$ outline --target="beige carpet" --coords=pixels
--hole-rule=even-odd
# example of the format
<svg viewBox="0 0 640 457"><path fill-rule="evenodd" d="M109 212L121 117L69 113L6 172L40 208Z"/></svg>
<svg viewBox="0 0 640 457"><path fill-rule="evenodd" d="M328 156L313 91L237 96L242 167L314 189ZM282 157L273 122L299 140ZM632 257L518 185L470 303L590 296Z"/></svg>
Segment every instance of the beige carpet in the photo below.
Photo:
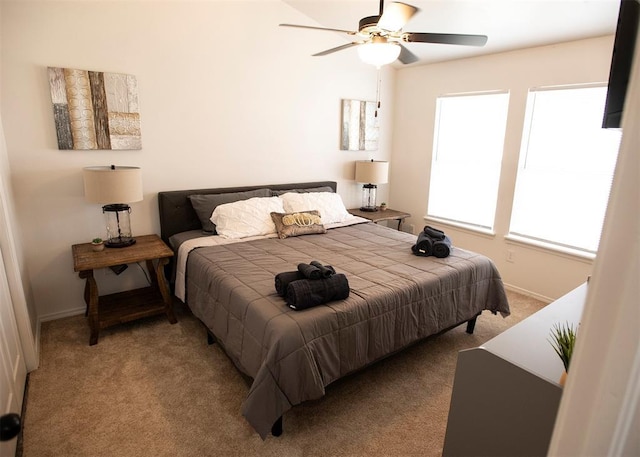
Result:
<svg viewBox="0 0 640 457"><path fill-rule="evenodd" d="M474 335L465 334L465 325L423 342L330 386L323 399L298 406L284 415L284 435L262 441L240 414L241 405L248 391L246 382L217 345L207 345L205 328L181 306L177 306L178 325L171 325L161 316L102 330L98 345L88 346L89 330L84 317L78 316L45 323L42 327L40 368L30 374L22 443L22 455L26 457L47 456L334 456L441 456L458 350L478 346L544 306L541 302L509 291L512 315L506 319L486 312L479 318Z"/></svg>

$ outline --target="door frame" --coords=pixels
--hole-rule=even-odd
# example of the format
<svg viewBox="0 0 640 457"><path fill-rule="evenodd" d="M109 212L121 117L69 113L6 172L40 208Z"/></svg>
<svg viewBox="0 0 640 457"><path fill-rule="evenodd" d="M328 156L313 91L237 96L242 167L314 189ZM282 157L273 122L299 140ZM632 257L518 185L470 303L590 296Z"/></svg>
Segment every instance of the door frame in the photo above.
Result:
<svg viewBox="0 0 640 457"><path fill-rule="evenodd" d="M14 232L15 214L9 181L10 171L1 117L0 118L0 243L4 258L4 263L9 289L23 354L28 372L32 371L39 366L39 335L34 335L32 323L38 316L30 316L25 293L18 254L18 246Z"/></svg>

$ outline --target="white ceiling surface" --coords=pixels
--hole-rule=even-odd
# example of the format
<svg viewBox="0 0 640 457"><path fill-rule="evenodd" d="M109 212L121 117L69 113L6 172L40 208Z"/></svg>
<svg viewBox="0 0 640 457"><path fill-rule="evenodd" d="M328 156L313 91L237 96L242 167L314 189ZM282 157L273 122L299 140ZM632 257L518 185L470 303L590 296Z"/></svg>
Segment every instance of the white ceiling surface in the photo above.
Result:
<svg viewBox="0 0 640 457"><path fill-rule="evenodd" d="M406 47L420 58L412 66L550 44L613 34L616 28L619 5L619 0L413 0L403 1L420 9L402 29L406 32L418 32L480 34L488 36L487 45L480 47L418 43L404 43ZM282 0L311 19L302 25L320 26L355 31L361 18L378 14L380 0ZM346 34L334 32L286 28L286 33L303 43L308 43L309 55L326 49L326 40L316 40L318 34L335 34L335 47L348 43L351 37ZM357 55L355 47L338 52ZM397 61L393 65L398 68L405 66ZM331 59L331 55L313 58Z"/></svg>

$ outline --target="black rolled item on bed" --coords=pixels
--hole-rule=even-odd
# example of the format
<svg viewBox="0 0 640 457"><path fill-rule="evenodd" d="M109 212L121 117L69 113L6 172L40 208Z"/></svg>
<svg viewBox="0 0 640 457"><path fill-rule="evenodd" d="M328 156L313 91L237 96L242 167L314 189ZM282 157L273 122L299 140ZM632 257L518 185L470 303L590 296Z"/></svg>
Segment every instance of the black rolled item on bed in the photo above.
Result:
<svg viewBox="0 0 640 457"><path fill-rule="evenodd" d="M438 258L445 258L449 256L451 251L451 241L449 237L445 236L443 240L433 242L433 255Z"/></svg>
<svg viewBox="0 0 640 457"><path fill-rule="evenodd" d="M284 297L286 294L287 288L290 283L297 280L304 279L304 275L300 271L296 270L297 271L293 271L278 273L275 277L275 288L278 295Z"/></svg>
<svg viewBox="0 0 640 457"><path fill-rule="evenodd" d="M304 263L299 263L297 266L298 271L302 274L305 279L315 280L320 279L323 277L320 269L316 266Z"/></svg>
<svg viewBox="0 0 640 457"><path fill-rule="evenodd" d="M348 280L344 274L334 274L329 277L321 279L305 279L291 282L288 286L285 297L286 302L292 309L301 310L338 300L343 300L348 298L350 290Z"/></svg>
<svg viewBox="0 0 640 457"><path fill-rule="evenodd" d="M425 226L423 231L418 234L417 241L411 248L412 251L415 255L427 257L432 255L438 258L445 258L450 255L452 243L450 238L441 231L428 226Z"/></svg>
<svg viewBox="0 0 640 457"><path fill-rule="evenodd" d="M415 255L422 256L429 256L433 254L433 240L425 232L421 232L418 236L416 244L412 246L412 250Z"/></svg>
<svg viewBox="0 0 640 457"><path fill-rule="evenodd" d="M423 230L423 234L424 233L428 236L435 241L438 240L443 240L445 237L445 233L442 231L429 226L425 226Z"/></svg>
<svg viewBox="0 0 640 457"><path fill-rule="evenodd" d="M335 269L330 265L324 265L317 261L312 261L311 260L310 265L314 266L319 269L323 278L327 278L336 273Z"/></svg>
<svg viewBox="0 0 640 457"><path fill-rule="evenodd" d="M317 261L311 261L309 264L301 263L297 266L298 270L304 277L304 278L313 280L317 279L328 278L337 272L335 270L331 265L324 265Z"/></svg>

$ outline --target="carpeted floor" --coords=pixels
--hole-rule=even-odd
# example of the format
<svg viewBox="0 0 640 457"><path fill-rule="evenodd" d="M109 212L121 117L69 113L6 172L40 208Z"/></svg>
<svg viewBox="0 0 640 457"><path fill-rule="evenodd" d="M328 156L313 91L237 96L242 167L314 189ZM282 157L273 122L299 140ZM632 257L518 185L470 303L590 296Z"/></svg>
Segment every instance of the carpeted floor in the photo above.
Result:
<svg viewBox="0 0 640 457"><path fill-rule="evenodd" d="M466 334L464 325L437 337L426 340L330 386L323 399L298 406L284 415L284 435L262 441L240 414L241 405L248 391L247 383L217 345L208 345L204 326L179 304L176 308L179 324L171 325L163 317L151 318L101 331L98 345L88 346L89 328L82 315L45 323L41 327L41 366L30 374L21 448L23 457L50 456L155 456L287 456L441 456L458 351L480 345L543 307L543 303L513 292L508 292L512 315L505 319L486 312L479 318L473 335Z"/></svg>

